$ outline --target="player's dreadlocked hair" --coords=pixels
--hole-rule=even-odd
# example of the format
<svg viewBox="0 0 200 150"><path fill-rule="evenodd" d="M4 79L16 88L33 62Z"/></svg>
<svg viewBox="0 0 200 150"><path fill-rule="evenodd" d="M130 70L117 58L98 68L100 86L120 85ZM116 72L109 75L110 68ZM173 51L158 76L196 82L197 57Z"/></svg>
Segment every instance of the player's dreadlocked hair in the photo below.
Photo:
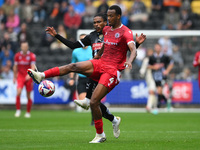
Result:
<svg viewBox="0 0 200 150"><path fill-rule="evenodd" d="M96 16L101 17L102 17L104 21L108 22L107 21L107 14L103 13L98 13L93 17L98 17Z"/></svg>
<svg viewBox="0 0 200 150"><path fill-rule="evenodd" d="M116 14L121 16L122 14L121 8L117 5L113 5L108 8L111 10L115 10Z"/></svg>

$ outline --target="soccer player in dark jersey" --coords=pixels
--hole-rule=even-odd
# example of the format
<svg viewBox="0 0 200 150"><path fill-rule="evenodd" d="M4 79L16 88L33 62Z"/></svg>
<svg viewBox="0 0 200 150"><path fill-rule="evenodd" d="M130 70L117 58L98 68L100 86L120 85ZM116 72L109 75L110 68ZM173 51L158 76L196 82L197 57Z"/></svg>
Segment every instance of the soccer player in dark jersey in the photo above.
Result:
<svg viewBox="0 0 200 150"><path fill-rule="evenodd" d="M103 130L102 113L100 107L100 103L101 99L105 96L119 83L121 75L121 71L123 71L126 67L132 69L132 63L136 57L137 54L135 44L133 37L132 31L121 23L120 18L121 20L121 10L119 6L113 5L108 9L107 13L109 24L109 26L104 27L103 31L104 39L104 43L101 49L95 57L100 59L95 59L87 61L81 62L73 63L59 67L55 67L47 70L43 72L35 72L34 70L30 69L27 70L28 74L32 77L35 82L39 84L43 79L58 76L62 76L72 72L80 73L85 75L98 82L97 86L93 93L90 101L90 105L94 119L96 131L96 135L94 139L89 143L100 143L106 141L106 136ZM126 61L127 52L130 51L130 57Z"/></svg>
<svg viewBox="0 0 200 150"><path fill-rule="evenodd" d="M166 103L167 101L167 100L165 96L163 95L162 90L164 85L162 84L166 82L162 82L167 79L167 76L172 69L173 67L173 62L170 58L170 57L162 53L161 45L157 43L154 47L155 52L154 53L149 59L149 64L148 68L151 69L152 69L153 78L155 82L157 88L158 100L158 109L161 105L161 101L164 100Z"/></svg>
<svg viewBox="0 0 200 150"><path fill-rule="evenodd" d="M92 53L94 58L101 48L103 44L103 32L102 34L103 29L107 24L107 18L106 14L100 13L99 13L94 16L93 23L95 31L93 31L88 35L84 38L78 41L74 42L68 40L59 35L53 27L48 27L46 28L46 32L59 40L67 46L72 49L79 48L79 47L92 46L93 53ZM120 117L116 117L112 114L111 114L106 106L102 103L100 103L100 107L102 112L102 116L107 119L111 121L113 124L113 133L116 138L118 138L120 134L119 126L121 119ZM90 101L92 94L98 83L98 82L95 81L91 79L90 78L86 88L87 90L87 94L85 99L83 100L74 100L74 102L85 109L88 109L90 105ZM146 38L146 35L142 34L138 37L136 33L136 48L140 46L139 45L143 43ZM70 80L74 80L72 77Z"/></svg>

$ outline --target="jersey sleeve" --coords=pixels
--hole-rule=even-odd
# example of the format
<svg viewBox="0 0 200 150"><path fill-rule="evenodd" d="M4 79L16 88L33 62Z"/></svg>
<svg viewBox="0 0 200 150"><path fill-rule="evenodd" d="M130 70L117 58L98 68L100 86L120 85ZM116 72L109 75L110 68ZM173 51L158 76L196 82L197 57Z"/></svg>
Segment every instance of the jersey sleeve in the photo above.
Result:
<svg viewBox="0 0 200 150"><path fill-rule="evenodd" d="M125 42L126 40L127 45L132 42L135 44L133 37L133 34L131 30L129 29L130 30L126 30L124 34Z"/></svg>
<svg viewBox="0 0 200 150"><path fill-rule="evenodd" d="M36 62L36 55L33 53L31 53L31 64L35 64Z"/></svg>
<svg viewBox="0 0 200 150"><path fill-rule="evenodd" d="M85 36L83 39L79 40L79 42L81 45L83 47L91 45L91 41L90 38L91 40L90 35L92 34Z"/></svg>

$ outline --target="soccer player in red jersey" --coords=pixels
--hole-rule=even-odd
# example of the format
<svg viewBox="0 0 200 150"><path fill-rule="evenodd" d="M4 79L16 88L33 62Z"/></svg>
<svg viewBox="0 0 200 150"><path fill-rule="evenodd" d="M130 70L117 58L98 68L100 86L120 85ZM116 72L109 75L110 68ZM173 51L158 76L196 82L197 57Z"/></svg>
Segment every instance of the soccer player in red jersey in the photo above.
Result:
<svg viewBox="0 0 200 150"><path fill-rule="evenodd" d="M121 74L120 72L126 67L132 69L132 63L136 57L137 54L135 44L133 37L132 31L121 23L120 18L121 20L121 9L118 5L113 5L108 9L107 14L109 25L104 28L103 31L104 39L104 43L101 49L95 57L100 59L95 59L87 61L74 63L69 64L64 66L52 68L43 72L35 72L34 70L28 69L28 74L32 77L35 82L39 84L43 79L52 77L65 75L71 72L81 73L89 77L98 82L98 84L93 93L90 101L90 105L94 119L96 131L96 135L94 139L89 143L100 143L106 141L106 136L103 130L102 113L99 106L101 99L115 87L119 83ZM127 51L130 51L130 57L126 61ZM104 54L101 56L102 52Z"/></svg>
<svg viewBox="0 0 200 150"><path fill-rule="evenodd" d="M14 67L13 65L14 75L13 82L16 83L17 81L17 87L16 106L16 110L15 117L20 117L21 113L20 106L20 98L23 87L26 86L27 98L28 99L27 106L27 111L25 115L26 118L30 118L31 117L30 113L32 104L32 100L30 95L33 88L33 82L29 75L27 73L27 69L31 69L30 68L34 70L35 68L36 57L35 54L29 51L29 46L27 42L23 42L22 44L21 42L21 51L16 53L14 59Z"/></svg>
<svg viewBox="0 0 200 150"><path fill-rule="evenodd" d="M200 51L198 51L195 55L193 62L193 66L196 67L198 66L198 70L199 70L198 72L199 76L198 74L199 88L200 88Z"/></svg>

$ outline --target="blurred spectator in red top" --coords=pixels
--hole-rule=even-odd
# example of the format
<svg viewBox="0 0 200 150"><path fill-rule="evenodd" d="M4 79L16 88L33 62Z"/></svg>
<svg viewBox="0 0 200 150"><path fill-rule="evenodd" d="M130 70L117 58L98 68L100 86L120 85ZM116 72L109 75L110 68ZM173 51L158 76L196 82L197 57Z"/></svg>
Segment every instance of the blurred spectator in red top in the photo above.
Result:
<svg viewBox="0 0 200 150"><path fill-rule="evenodd" d="M65 27L67 27L69 29L78 29L80 27L81 23L81 16L77 13L75 12L73 7L74 6L70 5L67 14L66 12L63 19Z"/></svg>

